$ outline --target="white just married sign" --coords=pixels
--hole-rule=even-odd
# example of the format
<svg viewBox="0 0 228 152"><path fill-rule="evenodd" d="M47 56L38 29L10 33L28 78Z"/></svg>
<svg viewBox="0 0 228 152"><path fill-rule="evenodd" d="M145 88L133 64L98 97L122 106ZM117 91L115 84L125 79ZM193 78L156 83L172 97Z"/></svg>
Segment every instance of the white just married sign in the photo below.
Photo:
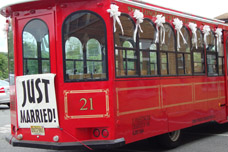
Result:
<svg viewBox="0 0 228 152"><path fill-rule="evenodd" d="M39 74L35 75L18 76L16 79L17 106L19 128L31 128L31 126L41 126L47 128L58 128L59 126L58 114L56 100L55 87L54 82L55 74Z"/></svg>

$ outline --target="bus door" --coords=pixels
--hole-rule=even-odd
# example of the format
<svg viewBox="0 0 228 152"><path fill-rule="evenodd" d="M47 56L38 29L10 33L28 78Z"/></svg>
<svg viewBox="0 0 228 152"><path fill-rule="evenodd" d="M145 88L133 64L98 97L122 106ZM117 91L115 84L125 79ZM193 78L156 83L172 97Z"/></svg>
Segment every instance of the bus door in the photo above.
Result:
<svg viewBox="0 0 228 152"><path fill-rule="evenodd" d="M55 39L54 32L55 34L54 25L54 15L51 11L50 13L38 15L32 15L32 17L24 17L20 18L20 17L16 18L16 22L17 24L16 29L17 27L18 31L16 39L19 45L16 46L16 54L15 54L17 57L16 66L17 71L15 71L17 76L24 75L40 74L49 73L56 73L56 66L55 43Z"/></svg>
<svg viewBox="0 0 228 152"><path fill-rule="evenodd" d="M56 71L56 65L55 42L54 15L52 12L38 15L38 12L34 14L30 14L31 16L22 12L19 16L15 18L15 24L16 28L15 33L16 38L15 53L15 68L16 82L17 104L17 120L19 128L29 128L32 126L36 126L40 127L43 126L49 128L53 127L54 128L58 127L58 116L54 121L54 116L57 116L56 100L54 83ZM31 134L41 134L35 132L38 131L33 129L33 133L31 129ZM40 133L44 135L44 132ZM41 117L44 116L45 118Z"/></svg>

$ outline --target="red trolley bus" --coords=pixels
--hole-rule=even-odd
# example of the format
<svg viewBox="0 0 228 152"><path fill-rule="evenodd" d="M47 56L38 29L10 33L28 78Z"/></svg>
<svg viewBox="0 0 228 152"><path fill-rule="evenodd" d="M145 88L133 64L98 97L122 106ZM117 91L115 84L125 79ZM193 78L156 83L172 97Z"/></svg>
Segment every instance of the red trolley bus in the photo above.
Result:
<svg viewBox="0 0 228 152"><path fill-rule="evenodd" d="M133 0L40 0L34 1L30 1L9 5L1 9L1 14L7 18L8 28L8 37L11 102L11 137L6 139L14 146L54 149L101 148L115 147L159 135L165 145L169 147L175 147L180 143L181 129L211 121L222 123L227 122L227 57L226 52L228 45L228 26L219 20L209 19Z"/></svg>

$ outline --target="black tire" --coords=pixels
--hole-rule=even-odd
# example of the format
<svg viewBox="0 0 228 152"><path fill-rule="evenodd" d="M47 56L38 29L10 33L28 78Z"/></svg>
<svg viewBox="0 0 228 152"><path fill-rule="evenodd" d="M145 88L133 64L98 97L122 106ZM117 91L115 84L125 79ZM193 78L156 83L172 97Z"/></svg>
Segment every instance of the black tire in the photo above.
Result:
<svg viewBox="0 0 228 152"><path fill-rule="evenodd" d="M10 109L10 103L7 103L7 104Z"/></svg>
<svg viewBox="0 0 228 152"><path fill-rule="evenodd" d="M182 137L181 132L181 130L177 130L175 131L161 135L157 137L158 141L159 144L165 148L171 149L174 148L178 147L181 143L182 142L181 137Z"/></svg>

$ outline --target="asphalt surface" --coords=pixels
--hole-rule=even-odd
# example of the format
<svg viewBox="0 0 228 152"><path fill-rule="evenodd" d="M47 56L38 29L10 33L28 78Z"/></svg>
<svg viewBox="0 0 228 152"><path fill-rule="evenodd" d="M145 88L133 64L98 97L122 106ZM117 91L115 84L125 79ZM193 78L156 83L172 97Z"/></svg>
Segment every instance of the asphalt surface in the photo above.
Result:
<svg viewBox="0 0 228 152"><path fill-rule="evenodd" d="M171 150L167 150L163 148L157 143L155 137L149 140L145 140L133 143L116 149L100 150L95 152L228 152L228 124L218 124L214 122L210 123L204 124L189 128L183 130L183 135L182 142L181 146ZM0 105L0 152L56 152L60 152L55 150L35 149L31 148L15 147L11 146L10 144L6 142L5 138L10 132L10 111L8 107L4 105ZM61 152L79 152L81 151L67 150L62 150Z"/></svg>

